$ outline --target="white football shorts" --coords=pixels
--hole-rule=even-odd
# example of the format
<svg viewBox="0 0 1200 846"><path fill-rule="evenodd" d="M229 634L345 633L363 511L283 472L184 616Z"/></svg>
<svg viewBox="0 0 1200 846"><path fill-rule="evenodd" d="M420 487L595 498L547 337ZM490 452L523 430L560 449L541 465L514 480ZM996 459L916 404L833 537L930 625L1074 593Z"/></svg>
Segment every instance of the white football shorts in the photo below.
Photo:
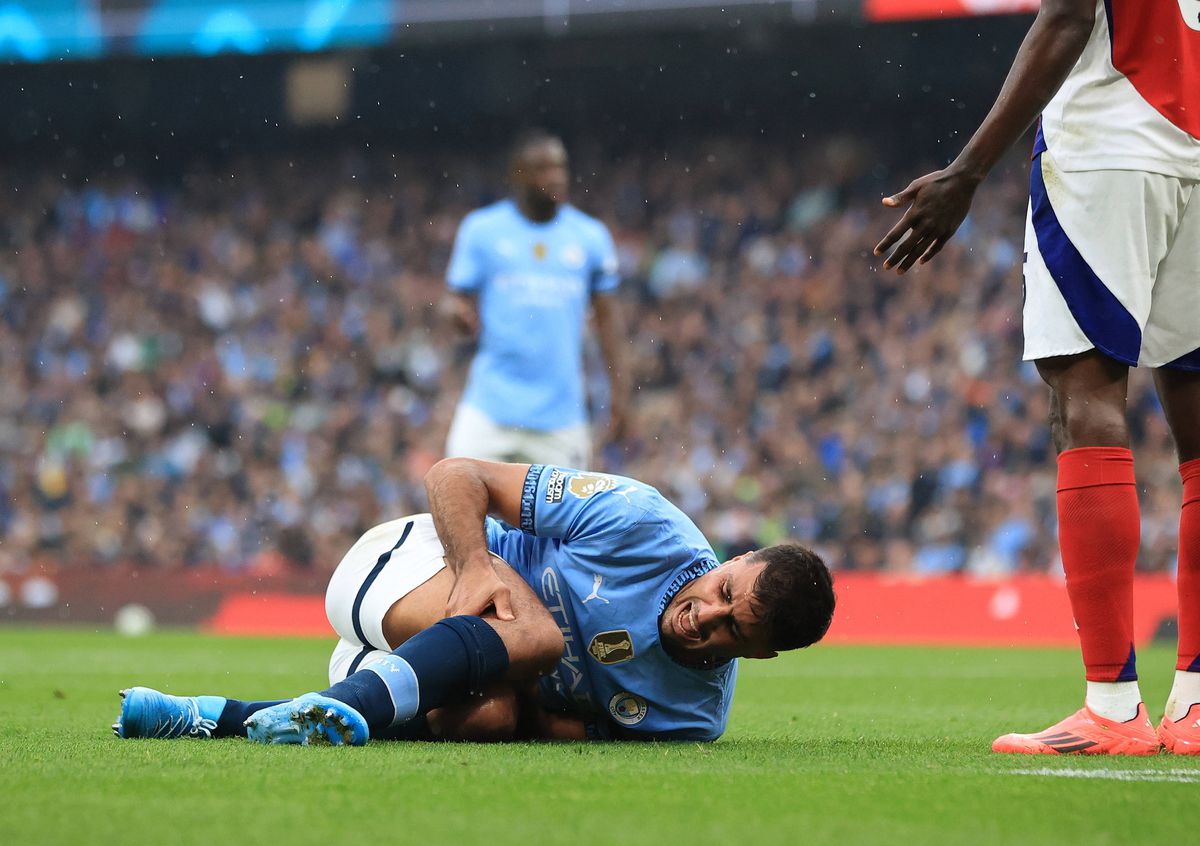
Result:
<svg viewBox="0 0 1200 846"><path fill-rule="evenodd" d="M329 622L341 639L330 658L329 671L330 684L335 684L368 663L389 654L392 647L384 638L383 623L386 613L395 602L430 579L445 567L444 551L429 514L420 514L384 523L367 531L345 555L330 579L326 594L326 611Z"/></svg>
<svg viewBox="0 0 1200 846"><path fill-rule="evenodd" d="M504 462L549 464L574 468L591 466L591 443L589 426L583 423L562 429L546 431L500 425L480 410L466 403L459 403L448 434L446 449L446 457L465 457Z"/></svg>
<svg viewBox="0 0 1200 846"><path fill-rule="evenodd" d="M1200 370L1200 199L1196 181L1141 171L1062 171L1048 150L1033 160L1026 240L1024 327L1026 360L1074 354L1095 348L1125 365Z"/></svg>

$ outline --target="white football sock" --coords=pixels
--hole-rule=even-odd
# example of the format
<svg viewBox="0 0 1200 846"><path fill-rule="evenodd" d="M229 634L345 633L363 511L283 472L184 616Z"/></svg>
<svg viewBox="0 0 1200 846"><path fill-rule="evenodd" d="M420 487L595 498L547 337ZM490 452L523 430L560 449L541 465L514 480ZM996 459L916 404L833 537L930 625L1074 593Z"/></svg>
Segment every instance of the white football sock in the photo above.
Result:
<svg viewBox="0 0 1200 846"><path fill-rule="evenodd" d="M1192 705L1200 702L1200 672L1191 672L1176 670L1175 679L1167 704L1165 712L1168 719L1176 721L1185 716Z"/></svg>
<svg viewBox="0 0 1200 846"><path fill-rule="evenodd" d="M1137 681L1119 682L1100 682L1086 681L1086 704L1096 714L1110 720L1125 722L1136 716L1138 707L1142 700Z"/></svg>

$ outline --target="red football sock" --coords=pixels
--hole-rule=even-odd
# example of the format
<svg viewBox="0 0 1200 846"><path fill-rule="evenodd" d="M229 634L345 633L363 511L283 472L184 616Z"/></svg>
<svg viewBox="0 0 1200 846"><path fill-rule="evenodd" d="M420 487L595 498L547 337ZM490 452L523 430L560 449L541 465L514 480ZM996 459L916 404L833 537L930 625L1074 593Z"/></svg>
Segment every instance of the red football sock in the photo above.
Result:
<svg viewBox="0 0 1200 846"><path fill-rule="evenodd" d="M1059 540L1069 596L1080 639L1087 680L1101 682L1137 680L1133 642L1133 578L1140 541L1140 518L1131 450L1114 447L1084 447L1065 451L1058 457L1058 494Z"/></svg>
<svg viewBox="0 0 1200 846"><path fill-rule="evenodd" d="M1179 613L1178 617L1179 627L1178 661L1175 669L1200 673L1200 458L1181 464L1179 469L1183 482L1183 505L1181 511L1177 582Z"/></svg>

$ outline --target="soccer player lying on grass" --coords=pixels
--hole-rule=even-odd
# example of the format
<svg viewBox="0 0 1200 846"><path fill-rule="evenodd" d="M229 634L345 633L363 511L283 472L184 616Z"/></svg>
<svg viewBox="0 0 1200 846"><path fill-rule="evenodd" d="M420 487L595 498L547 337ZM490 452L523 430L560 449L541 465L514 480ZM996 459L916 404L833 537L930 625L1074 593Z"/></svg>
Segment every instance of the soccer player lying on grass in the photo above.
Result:
<svg viewBox="0 0 1200 846"><path fill-rule="evenodd" d="M113 730L119 737L244 736L257 742L359 744L375 739L501 740L518 738L715 740L726 728L739 657L765 658L819 641L830 625L835 601L829 572L817 554L795 544L776 545L720 563L696 525L653 488L627 478L541 465L506 464L457 458L440 461L425 477L431 512L376 526L355 543L331 578L325 603L330 622L341 639L329 662L330 689L292 699L249 702L217 696L180 697L137 686L122 692L122 712Z"/></svg>

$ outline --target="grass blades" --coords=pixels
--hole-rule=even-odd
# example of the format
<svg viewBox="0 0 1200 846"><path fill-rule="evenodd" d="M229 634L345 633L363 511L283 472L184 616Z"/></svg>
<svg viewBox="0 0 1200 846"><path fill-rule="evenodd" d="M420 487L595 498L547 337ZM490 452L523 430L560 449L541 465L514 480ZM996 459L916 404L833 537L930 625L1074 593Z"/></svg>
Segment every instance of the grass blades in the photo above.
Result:
<svg viewBox="0 0 1200 846"><path fill-rule="evenodd" d="M1146 759L993 755L989 742L1004 731L1041 729L1080 706L1082 669L1073 650L821 647L765 662L744 662L729 733L716 744L371 744L364 748L268 748L238 740L119 741L108 729L119 709L118 688L140 683L173 692L271 698L323 688L330 643L308 640L234 639L171 631L133 639L84 630L5 629L0 636L0 762L6 800L0 808L0 838L6 843L174 843L216 846L366 843L378 840L404 844L618 844L956 844L1117 844L1190 842L1197 829L1187 810L1200 794L1200 760L1167 755ZM1139 656L1143 692L1153 718L1160 716L1172 675L1172 651L1153 647Z"/></svg>

